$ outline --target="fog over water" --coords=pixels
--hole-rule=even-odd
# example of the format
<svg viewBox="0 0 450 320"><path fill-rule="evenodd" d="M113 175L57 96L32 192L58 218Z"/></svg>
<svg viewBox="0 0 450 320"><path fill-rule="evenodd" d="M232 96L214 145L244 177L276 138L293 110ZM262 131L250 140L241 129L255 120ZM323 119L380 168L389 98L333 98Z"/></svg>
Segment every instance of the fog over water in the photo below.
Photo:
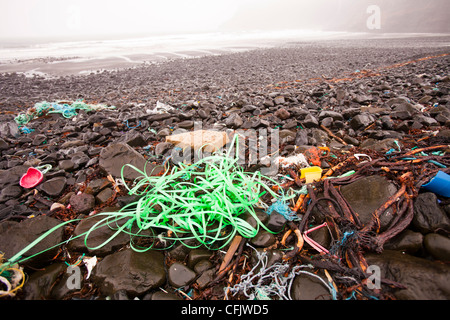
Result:
<svg viewBox="0 0 450 320"><path fill-rule="evenodd" d="M48 57L53 59L44 63L59 64L59 68L72 69L76 72L83 71L81 67L72 68L76 64L89 62L94 69L107 68L120 62L121 66L185 57L193 57L277 46L287 43L295 42L333 39L395 37L419 35L449 34L448 12L450 12L450 1L444 0L421 1L415 0L302 0L192 0L168 0L164 1L132 0L127 1L107 0L86 1L26 0L16 1L0 0L0 9L4 14L0 22L0 72L42 72L42 66L31 66L21 63L26 60Z"/></svg>
<svg viewBox="0 0 450 320"><path fill-rule="evenodd" d="M203 0L167 0L163 1L145 0L130 0L125 2L117 0L69 0L65 1L51 0L24 0L18 1L0 0L0 9L3 14L0 20L0 41L16 41L25 39L39 41L46 39L80 40L143 35L153 35L234 31L249 31L299 29L329 31L351 31L368 32L367 21L372 14L377 14L380 21L379 32L450 32L448 17L450 10L450 2L446 0L431 0L427 1L409 0L300 0L217 0L213 1ZM380 12L369 10L375 6Z"/></svg>

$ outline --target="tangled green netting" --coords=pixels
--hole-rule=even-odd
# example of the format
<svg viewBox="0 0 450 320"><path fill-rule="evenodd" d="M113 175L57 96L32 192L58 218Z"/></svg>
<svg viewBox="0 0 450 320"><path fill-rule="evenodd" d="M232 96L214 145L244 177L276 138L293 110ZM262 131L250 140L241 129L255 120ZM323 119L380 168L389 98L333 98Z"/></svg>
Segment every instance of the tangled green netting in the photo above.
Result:
<svg viewBox="0 0 450 320"><path fill-rule="evenodd" d="M101 104L87 104L81 100L77 100L72 102L62 102L64 101L48 102L44 101L35 104L34 107L28 109L26 113L21 113L15 117L15 120L18 125L24 125L34 119L44 115L48 113L60 113L63 117L67 118L71 118L77 115L77 110L93 111L107 109L115 109L115 106L108 106Z"/></svg>
<svg viewBox="0 0 450 320"><path fill-rule="evenodd" d="M267 229L258 218L255 211L255 207L262 206L261 197L268 192L275 197L280 197L264 183L262 179L270 179L262 176L260 172L247 173L237 163L238 159L220 155L214 155L202 159L190 166L174 167L170 172L166 171L162 177L148 176L142 171L137 170L143 175L133 188L128 188L130 194L141 195L139 201L124 208L121 213L130 215L140 229L145 230L149 228L161 228L173 233L175 237L187 246L186 240L196 239L199 244L211 249L215 247L218 241L222 243L220 247L227 245L237 233L245 238L253 238L257 233L260 226ZM244 213L250 214L257 222L257 227L253 226L243 218ZM230 230L225 232L228 225Z"/></svg>
<svg viewBox="0 0 450 320"><path fill-rule="evenodd" d="M124 165L121 172L128 166L139 172L142 176L134 181L133 187L126 186L129 194L141 196L138 200L125 206L117 212L103 212L94 216L103 217L86 232L73 238L84 237L85 247L95 250L105 245L122 232L128 233L131 237L130 246L135 250L141 252L151 249L156 241L150 241L150 245L142 246L136 240L143 237L163 241L169 240L174 244L176 239L190 248L204 246L210 249L219 249L225 247L237 233L246 238L253 238L261 227L271 232L260 220L255 211L255 207L264 206L261 197L268 192L273 198L289 200L271 190L266 182L278 183L258 172L246 172L237 164L239 156L231 157L231 147L227 153L215 153L198 161L190 166L182 164L166 170L162 176L152 176L147 174L145 169L140 170L129 164ZM108 240L94 247L88 246L87 242L92 232L106 226L115 231ZM44 234L15 256L9 260L15 262L29 249L57 228L76 220L63 223ZM257 223L254 227L245 219L244 213L250 214ZM238 151L238 139L236 134L232 143ZM155 234L154 230L160 230L159 235ZM196 245L191 243L194 238Z"/></svg>

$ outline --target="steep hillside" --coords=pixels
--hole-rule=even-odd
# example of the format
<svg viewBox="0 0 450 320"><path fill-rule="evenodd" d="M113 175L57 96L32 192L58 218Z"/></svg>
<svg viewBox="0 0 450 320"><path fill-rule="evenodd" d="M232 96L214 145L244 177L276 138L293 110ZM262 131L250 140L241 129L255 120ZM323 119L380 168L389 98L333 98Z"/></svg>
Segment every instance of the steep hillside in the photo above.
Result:
<svg viewBox="0 0 450 320"><path fill-rule="evenodd" d="M379 32L387 33L392 32L427 33L450 33L450 0L431 0L427 1L415 0L336 0L296 1L282 0L273 5L263 2L257 5L241 7L234 17L222 26L222 30L226 31L241 30L308 29L318 29L332 31ZM371 5L376 5L380 8L381 18L381 28L377 30L368 30L367 21L371 15L366 9Z"/></svg>

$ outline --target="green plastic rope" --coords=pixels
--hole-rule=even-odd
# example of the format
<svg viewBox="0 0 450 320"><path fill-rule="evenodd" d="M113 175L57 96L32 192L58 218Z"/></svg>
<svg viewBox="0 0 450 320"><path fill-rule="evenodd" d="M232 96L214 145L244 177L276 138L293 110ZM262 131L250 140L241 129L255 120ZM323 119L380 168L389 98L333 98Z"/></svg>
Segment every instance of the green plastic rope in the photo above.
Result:
<svg viewBox="0 0 450 320"><path fill-rule="evenodd" d="M139 195L140 199L125 206L117 212L99 213L87 218L103 216L103 218L94 224L88 231L73 238L83 237L86 248L93 250L100 248L108 243L121 233L130 234L130 245L135 251L142 252L153 248L154 240L149 246L143 247L137 245L135 239L141 237L173 242L177 240L190 248L205 247L213 250L223 248L238 234L246 238L253 238L258 232L260 227L272 233L257 217L254 207L263 205L261 197L268 192L272 197L285 201L291 198L276 194L263 180L267 180L278 186L276 181L264 176L259 172L247 173L237 164L238 156L230 157L231 147L226 154L215 153L211 156L206 157L191 165L178 164L181 166L166 170L162 176L152 176L147 174L145 169L142 171L129 164L122 166L122 178L124 182L123 171L128 166L140 173L142 177L135 179L133 188L125 185L130 195ZM11 264L28 260L32 256L21 259L24 254L52 232L69 223L80 221L79 218L62 223L46 232L9 260ZM115 231L106 241L94 247L88 246L87 242L90 234L96 230L106 226ZM258 222L255 228L241 217L244 213L248 213ZM238 139L236 134L231 146L235 144L238 151ZM155 229L164 230L158 235L153 234ZM198 241L198 245L189 244L193 238ZM69 240L38 253L49 250L69 241ZM148 229L151 235L145 234Z"/></svg>
<svg viewBox="0 0 450 320"><path fill-rule="evenodd" d="M142 176L136 180L133 188L126 187L130 194L142 196L138 201L123 208L120 213L132 217L139 229L144 230L152 228L162 229L174 234L173 237L163 237L167 240L178 240L191 249L202 245L210 249L219 249L227 245L237 233L246 238L252 238L258 233L260 226L270 232L257 217L254 207L258 205L262 196L269 192L273 197L280 198L280 196L271 190L262 180L269 180L276 184L272 179L265 177L259 172L248 173L243 171L242 167L237 165L238 157L233 158L229 156L231 148L226 156L216 154L202 159L190 166L180 164L181 168L175 167L170 171L166 171L162 176L148 176L145 172L127 164L122 169L122 178L124 168L128 166L139 172ZM245 213L249 213L257 222L256 229L241 217ZM190 239L195 239L200 244L193 246L187 243ZM137 252L142 250L130 243ZM238 144L237 135L232 142ZM218 248L216 242L223 242ZM223 232L229 228L229 232Z"/></svg>

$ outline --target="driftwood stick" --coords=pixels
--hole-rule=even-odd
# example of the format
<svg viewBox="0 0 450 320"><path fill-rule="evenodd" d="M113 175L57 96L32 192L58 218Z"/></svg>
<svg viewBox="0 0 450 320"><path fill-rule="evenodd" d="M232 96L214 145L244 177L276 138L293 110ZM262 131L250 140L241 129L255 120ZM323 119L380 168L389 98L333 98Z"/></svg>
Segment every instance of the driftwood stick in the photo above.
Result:
<svg viewBox="0 0 450 320"><path fill-rule="evenodd" d="M219 269L218 273L219 277L223 271L224 272L227 266L228 266L232 259L242 240L242 236L236 235L232 241L227 252Z"/></svg>
<svg viewBox="0 0 450 320"><path fill-rule="evenodd" d="M323 125L319 126L325 131L329 134L328 135L337 140L341 143L345 145L347 145L347 143L342 139L335 135L333 132Z"/></svg>

